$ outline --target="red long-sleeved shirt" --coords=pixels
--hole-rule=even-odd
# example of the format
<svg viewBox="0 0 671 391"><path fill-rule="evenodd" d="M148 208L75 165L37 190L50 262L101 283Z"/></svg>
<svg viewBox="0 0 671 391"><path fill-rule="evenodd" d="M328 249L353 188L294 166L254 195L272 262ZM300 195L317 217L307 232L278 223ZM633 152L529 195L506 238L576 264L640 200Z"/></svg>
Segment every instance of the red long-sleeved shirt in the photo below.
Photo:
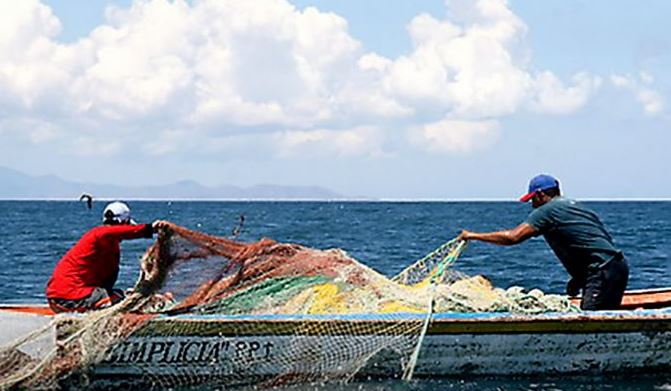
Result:
<svg viewBox="0 0 671 391"><path fill-rule="evenodd" d="M88 231L61 259L56 266L46 288L46 298L55 298L73 300L81 299L89 295L95 287L101 287L107 289L112 289L118 277L120 256L120 242L123 240L140 238L144 237L151 238L153 232L151 225L105 225L96 227Z"/></svg>

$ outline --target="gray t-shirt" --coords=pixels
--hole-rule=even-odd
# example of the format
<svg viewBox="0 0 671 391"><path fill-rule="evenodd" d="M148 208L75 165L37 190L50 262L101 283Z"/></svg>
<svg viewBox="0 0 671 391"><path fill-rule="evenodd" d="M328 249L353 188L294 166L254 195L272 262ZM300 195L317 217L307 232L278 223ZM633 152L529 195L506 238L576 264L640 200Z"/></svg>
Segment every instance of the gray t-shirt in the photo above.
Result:
<svg viewBox="0 0 671 391"><path fill-rule="evenodd" d="M621 253L614 245L611 237L598 217L594 212L574 200L562 197L556 197L547 203L533 210L525 222L537 230L544 238L572 277L584 281L589 266L604 263Z"/></svg>

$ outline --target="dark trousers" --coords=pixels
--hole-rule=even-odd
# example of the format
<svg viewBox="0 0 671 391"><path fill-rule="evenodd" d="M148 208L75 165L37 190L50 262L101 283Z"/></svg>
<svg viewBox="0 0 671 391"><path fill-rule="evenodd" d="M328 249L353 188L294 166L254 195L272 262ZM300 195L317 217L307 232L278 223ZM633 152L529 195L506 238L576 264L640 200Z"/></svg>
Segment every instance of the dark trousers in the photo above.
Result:
<svg viewBox="0 0 671 391"><path fill-rule="evenodd" d="M88 296L80 299L73 300L54 298L48 298L48 303L51 309L56 313L65 312L82 312L101 309L109 307L121 301L124 297L124 292L118 289L113 289L109 290L97 286Z"/></svg>
<svg viewBox="0 0 671 391"><path fill-rule="evenodd" d="M581 305L581 309L586 310L615 310L619 308L628 282L629 271L626 259L622 256L616 256L614 259L600 266L590 266L582 296Z"/></svg>

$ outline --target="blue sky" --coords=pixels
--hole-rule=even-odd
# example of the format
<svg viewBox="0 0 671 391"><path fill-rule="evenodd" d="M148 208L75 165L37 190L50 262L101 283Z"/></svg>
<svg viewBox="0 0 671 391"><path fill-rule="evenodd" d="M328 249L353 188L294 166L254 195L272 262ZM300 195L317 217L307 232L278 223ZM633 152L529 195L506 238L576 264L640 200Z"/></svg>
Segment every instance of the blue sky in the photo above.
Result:
<svg viewBox="0 0 671 391"><path fill-rule="evenodd" d="M633 1L439 1L259 0L252 2L206 1L103 1L29 0L1 6L0 55L0 164L32 174L55 174L66 179L135 185L193 179L208 185L229 184L244 186L262 183L323 186L351 196L433 199L511 198L523 192L529 176L545 171L559 176L567 194L583 198L671 198L671 184L664 180L670 163L671 37L665 17L671 13L671 2L649 0L644 7Z"/></svg>

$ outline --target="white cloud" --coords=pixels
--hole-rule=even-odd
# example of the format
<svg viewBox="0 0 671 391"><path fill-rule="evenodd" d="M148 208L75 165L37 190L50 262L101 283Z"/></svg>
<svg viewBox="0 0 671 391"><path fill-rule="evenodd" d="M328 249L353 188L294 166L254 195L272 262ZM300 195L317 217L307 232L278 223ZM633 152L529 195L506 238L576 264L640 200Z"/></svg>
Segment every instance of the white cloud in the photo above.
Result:
<svg viewBox="0 0 671 391"><path fill-rule="evenodd" d="M14 117L16 118L3 118L0 122L0 135L5 134L7 138L14 137L23 142L27 142L33 144L41 144L48 143L61 137L64 132L59 127L48 121L30 118Z"/></svg>
<svg viewBox="0 0 671 391"><path fill-rule="evenodd" d="M407 128L423 129L424 138L435 139L438 147L421 143L433 151L464 152L488 143L474 140L491 136L490 145L497 137L488 121L529 108L548 113L567 114L581 107L599 86L599 78L582 73L565 83L549 71L533 72L525 40L528 28L503 0L447 1L448 16L441 20L425 14L416 16L407 27L414 46L410 53L393 59L369 52L349 32L345 18L313 8L299 10L285 0L228 1L136 0L129 9L108 8L106 23L93 30L89 36L67 45L57 41L61 23L48 8L36 0L0 3L0 112L50 123L59 131L33 131L33 141L60 141L66 151L111 155L128 150L128 145L150 156L165 155L191 148L227 145L245 135L255 138L282 129L295 129L267 138L277 143L283 157L305 155L305 149L343 156L380 155L387 135L378 129L384 123L400 120ZM639 94L648 112L658 110L659 97L649 92ZM115 145L104 143L112 135L117 135ZM142 133L130 138L129 128ZM147 140L146 145L137 146L138 140Z"/></svg>
<svg viewBox="0 0 671 391"><path fill-rule="evenodd" d="M390 94L417 110L460 117L464 119L481 119L508 115L529 107L545 113L564 114L574 111L583 105L600 84L599 79L583 73L575 75L567 87L550 71L534 72L530 70L530 56L525 44L527 26L509 9L506 0L449 1L451 19L439 20L425 14L417 16L410 24L409 31L415 45L414 51L409 55L401 57L388 66L385 84Z"/></svg>
<svg viewBox="0 0 671 391"><path fill-rule="evenodd" d="M411 141L417 146L423 149L436 153L457 153L464 154L479 150L485 149L493 144L499 138L499 124L495 121L469 121L445 119L440 121L424 125L412 130L410 134Z"/></svg>
<svg viewBox="0 0 671 391"><path fill-rule="evenodd" d="M272 136L275 144L278 148L276 155L286 157L313 157L326 154L330 156L381 156L386 154L382 151L383 134L379 128L367 126L343 130L336 130L322 129L307 131L286 131L277 133Z"/></svg>
<svg viewBox="0 0 671 391"><path fill-rule="evenodd" d="M30 134L30 141L36 144L42 143L46 143L58 138L61 130L55 128L51 123L44 123L31 129Z"/></svg>
<svg viewBox="0 0 671 391"><path fill-rule="evenodd" d="M27 0L19 2L4 1L0 3L0 108L7 107L14 111L51 110L63 100L63 94L71 80L71 74L73 62L72 51L65 46L57 44L53 39L61 30L60 21L55 17L49 8L34 0Z"/></svg>
<svg viewBox="0 0 671 391"><path fill-rule="evenodd" d="M185 144L191 144L191 138L188 132L182 130L170 129L159 133L155 139L143 146L143 150L151 156L163 156L177 151L181 148L185 146Z"/></svg>
<svg viewBox="0 0 671 391"><path fill-rule="evenodd" d="M32 55L39 50L40 44L57 35L61 29L60 23L48 7L35 0L25 0L20 2L4 1L0 3L0 14L3 22L0 26L0 50L5 61L21 59Z"/></svg>
<svg viewBox="0 0 671 391"><path fill-rule="evenodd" d="M639 75L641 79L642 82L646 84L651 84L655 81L654 80L653 76L648 73L644 71L641 71Z"/></svg>
<svg viewBox="0 0 671 391"><path fill-rule="evenodd" d="M120 140L92 138L93 137L77 137L73 142L73 146L71 153L76 156L85 157L95 157L99 158L108 157L119 153L122 148L122 144Z"/></svg>
<svg viewBox="0 0 671 391"><path fill-rule="evenodd" d="M657 92L650 89L640 89L637 94L637 98L642 105L645 113L652 116L661 113L665 107L664 100L660 93Z"/></svg>
<svg viewBox="0 0 671 391"><path fill-rule="evenodd" d="M641 72L638 79L632 76L618 75L617 74L611 75L610 80L615 87L629 91L633 94L636 99L642 106L644 113L649 116L654 116L663 112L665 105L665 101L662 95L657 91L650 87L654 83L654 79L649 73Z"/></svg>
<svg viewBox="0 0 671 391"><path fill-rule="evenodd" d="M382 72L387 70L392 63L392 61L386 58L375 53L369 53L362 56L358 61L358 66L363 70L373 70Z"/></svg>
<svg viewBox="0 0 671 391"><path fill-rule="evenodd" d="M532 107L539 112L554 114L560 114L571 113L583 106L594 92L601 86L601 79L598 77L593 77L581 72L572 78L573 85L568 87L564 86L560 79L550 72L545 71L539 74L536 79L536 94L532 103Z"/></svg>

